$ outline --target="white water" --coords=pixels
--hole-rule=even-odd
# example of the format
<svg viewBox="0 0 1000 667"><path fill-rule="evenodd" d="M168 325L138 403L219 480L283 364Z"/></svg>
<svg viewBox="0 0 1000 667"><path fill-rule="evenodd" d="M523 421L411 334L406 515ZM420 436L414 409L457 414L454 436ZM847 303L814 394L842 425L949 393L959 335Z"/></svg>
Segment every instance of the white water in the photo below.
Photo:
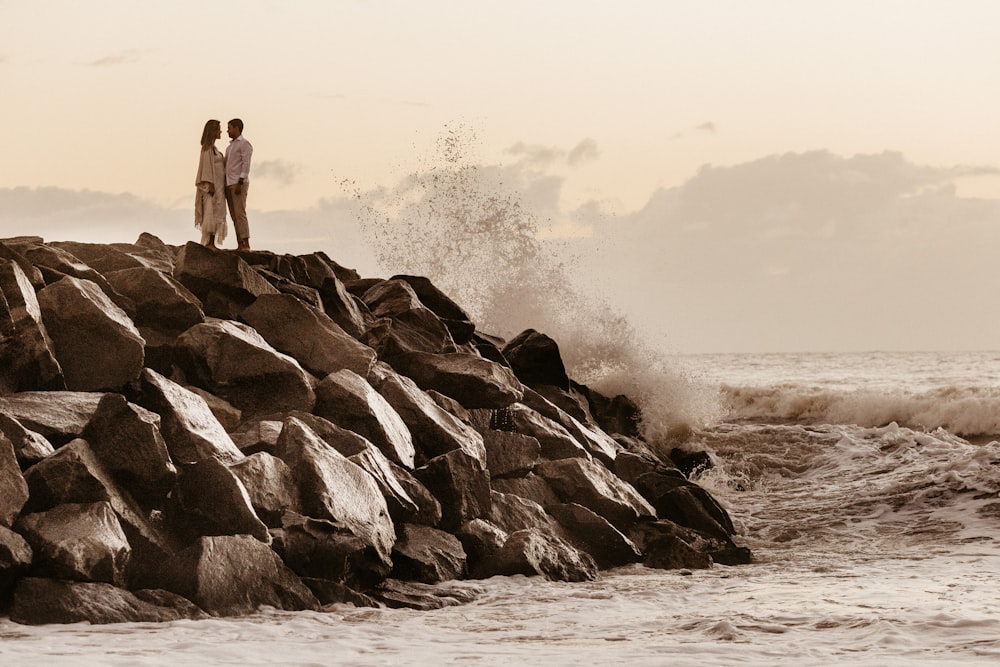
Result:
<svg viewBox="0 0 1000 667"><path fill-rule="evenodd" d="M967 419L970 435L991 433L992 396L1000 386L1000 354L871 355L728 355L685 358L689 374L720 385L730 418L696 434L719 464L700 481L726 504L758 560L753 565L682 573L633 567L607 573L596 583L565 584L518 577L467 583L483 591L472 604L429 612L343 607L329 614L263 612L252 618L149 624L26 627L0 620L0 665L175 665L179 664L384 665L413 664L830 665L996 664L1000 659L1000 497L1000 444L982 436L975 445L932 422L902 426L885 419L891 411L918 404ZM780 397L763 407L745 396ZM808 409L784 409L789 405L810 405Z"/></svg>

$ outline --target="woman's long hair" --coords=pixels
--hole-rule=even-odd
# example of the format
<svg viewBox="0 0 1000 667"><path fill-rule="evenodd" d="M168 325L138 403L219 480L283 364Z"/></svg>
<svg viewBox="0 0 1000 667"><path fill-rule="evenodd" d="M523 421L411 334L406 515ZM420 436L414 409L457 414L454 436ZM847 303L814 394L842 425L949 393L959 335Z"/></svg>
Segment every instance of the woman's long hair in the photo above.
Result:
<svg viewBox="0 0 1000 667"><path fill-rule="evenodd" d="M218 133L221 129L221 121L213 119L207 121L204 127L200 142L203 150L206 150L212 147L218 136Z"/></svg>

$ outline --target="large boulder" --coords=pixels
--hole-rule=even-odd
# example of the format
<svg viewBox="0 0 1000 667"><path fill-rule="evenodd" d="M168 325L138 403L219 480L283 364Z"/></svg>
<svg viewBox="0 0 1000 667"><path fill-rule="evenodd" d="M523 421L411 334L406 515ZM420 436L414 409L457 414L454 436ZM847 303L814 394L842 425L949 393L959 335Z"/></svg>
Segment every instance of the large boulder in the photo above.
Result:
<svg viewBox="0 0 1000 667"><path fill-rule="evenodd" d="M11 527L28 498L28 487L19 467L12 441L0 430L0 526Z"/></svg>
<svg viewBox="0 0 1000 667"><path fill-rule="evenodd" d="M199 619L207 616L188 600L164 591L138 591L134 593L107 583L73 582L31 577L20 580L14 592L11 620L17 623L29 625L86 623L95 624L164 622L185 619Z"/></svg>
<svg viewBox="0 0 1000 667"><path fill-rule="evenodd" d="M346 289L341 279L335 276L326 276L318 287L324 311L335 322L348 334L355 337L360 337L365 330L367 320L372 318L371 314L361 301L352 296Z"/></svg>
<svg viewBox="0 0 1000 667"><path fill-rule="evenodd" d="M625 531L640 518L656 518L656 511L632 486L618 478L600 464L583 459L572 458L540 463L536 468L536 473L543 477L564 502L578 504L588 508L604 518L621 531Z"/></svg>
<svg viewBox="0 0 1000 667"><path fill-rule="evenodd" d="M521 477L533 470L535 465L540 462L541 446L536 438L523 434L486 429L481 436L485 445L487 466L492 480L504 477Z"/></svg>
<svg viewBox="0 0 1000 667"><path fill-rule="evenodd" d="M587 414L581 410L574 411L575 415L552 402L537 392L531 389L526 389L522 404L561 426L570 436L580 444L593 456L610 465L614 461L622 447L610 436L599 428L587 421Z"/></svg>
<svg viewBox="0 0 1000 667"><path fill-rule="evenodd" d="M197 325L186 331L177 340L177 359L187 378L188 382L218 395L231 403L242 411L244 416L273 414L296 410L311 411L315 403L315 396L310 377L294 359L277 351L250 327L232 321L216 320Z"/></svg>
<svg viewBox="0 0 1000 667"><path fill-rule="evenodd" d="M390 515L394 522L406 521L420 512L421 508L414 499L409 496L401 479L407 477L412 478L414 483L419 484L406 469L392 463L380 450L369 444L366 449L356 454L349 456L348 459L367 472L376 482L386 500Z"/></svg>
<svg viewBox="0 0 1000 667"><path fill-rule="evenodd" d="M128 297L135 303L136 311L135 322L137 326L178 333L204 321L205 316L198 298L178 281L170 275L149 267L139 267L114 271L106 274L107 279L118 292Z"/></svg>
<svg viewBox="0 0 1000 667"><path fill-rule="evenodd" d="M422 304L438 316L448 329L454 342L458 345L464 345L470 342L475 331L475 326L471 321L469 315L456 303L438 288L426 277L406 275L397 275L392 278L404 281L410 286Z"/></svg>
<svg viewBox="0 0 1000 667"><path fill-rule="evenodd" d="M82 391L117 389L136 379L143 367L145 341L127 314L107 297L95 283L68 276L38 292L38 300L46 327L53 341L56 356L62 368L68 389Z"/></svg>
<svg viewBox="0 0 1000 667"><path fill-rule="evenodd" d="M364 437L374 444L391 460L405 467L413 469L414 463L414 447L410 431L399 415L385 399L362 377L350 370L343 369L326 377L316 388L316 399L315 414Z"/></svg>
<svg viewBox="0 0 1000 667"><path fill-rule="evenodd" d="M500 492L519 496L533 501L545 508L558 504L562 502L550 485L541 477L532 472L522 477L500 478L490 480L493 489Z"/></svg>
<svg viewBox="0 0 1000 667"><path fill-rule="evenodd" d="M134 303L113 289L104 276L72 254L54 245L38 243L25 245L20 250L26 258L38 267L48 284L59 282L64 276L92 283L131 318L135 313Z"/></svg>
<svg viewBox="0 0 1000 667"><path fill-rule="evenodd" d="M503 530L484 519L474 519L462 525L455 533L462 544L467 556L467 565L470 578L478 579L489 578L495 573L491 571L491 565L507 540L508 534Z"/></svg>
<svg viewBox="0 0 1000 667"><path fill-rule="evenodd" d="M439 354L431 354L423 352L407 352L392 357L389 361L396 371L411 378L424 390L434 390L454 399L467 408L504 408L520 400L524 396L521 384L509 368L476 355L462 352Z"/></svg>
<svg viewBox="0 0 1000 667"><path fill-rule="evenodd" d="M33 555L30 545L21 535L3 526L0 526L0 599L6 599L7 591L14 582L28 572L32 562Z"/></svg>
<svg viewBox="0 0 1000 667"><path fill-rule="evenodd" d="M379 283L369 289L362 298L374 317L389 319L391 324L382 328L370 342L385 358L401 351L417 351L431 353L453 352L457 349L448 329L436 314L424 306L408 283L400 280L387 280Z"/></svg>
<svg viewBox="0 0 1000 667"><path fill-rule="evenodd" d="M471 586L464 582L454 582L431 584L416 582L406 582L395 579L387 579L376 589L370 592L370 596L386 607L411 609L425 611L470 603L483 593L482 589Z"/></svg>
<svg viewBox="0 0 1000 667"><path fill-rule="evenodd" d="M165 562L155 576L157 586L187 598L212 615L231 616L251 614L265 605L288 611L318 610L319 604L314 595L268 546L248 535L203 537Z"/></svg>
<svg viewBox="0 0 1000 667"><path fill-rule="evenodd" d="M189 242L178 253L173 276L200 300L207 315L225 319L236 319L242 310L263 294L277 294L278 290L273 287L236 253L214 251L194 242Z"/></svg>
<svg viewBox="0 0 1000 667"><path fill-rule="evenodd" d="M79 259L90 268L107 277L107 273L119 270L147 266L142 260L108 244L89 243L70 241L49 242L50 247L62 250Z"/></svg>
<svg viewBox="0 0 1000 667"><path fill-rule="evenodd" d="M131 554L131 547L111 505L107 501L88 504L63 504L44 512L25 515L18 521L17 528L31 546L34 554L33 569L36 574L62 579L109 583L123 586L126 582L126 570Z"/></svg>
<svg viewBox="0 0 1000 667"><path fill-rule="evenodd" d="M399 528L399 535L393 551L393 574L395 578L431 584L449 580L464 578L467 570L465 551L460 540L453 535L427 526L412 524L402 524Z"/></svg>
<svg viewBox="0 0 1000 667"><path fill-rule="evenodd" d="M290 468L280 459L266 452L257 452L231 465L229 469L241 482L246 490L255 513L267 526L273 528L279 526L283 514L287 511L300 512L298 487Z"/></svg>
<svg viewBox="0 0 1000 667"><path fill-rule="evenodd" d="M80 437L105 394L98 392L30 391L7 396L0 396L0 413L17 420L23 427L39 434L57 447Z"/></svg>
<svg viewBox="0 0 1000 667"><path fill-rule="evenodd" d="M430 490L440 503L442 511L441 529L453 531L468 521L488 516L491 508L491 491L489 474L484 462L459 449L434 458L425 465L415 470L414 475Z"/></svg>
<svg viewBox="0 0 1000 667"><path fill-rule="evenodd" d="M345 368L364 377L375 362L376 356L375 351L350 336L323 311L308 304L289 294L261 295L254 303L242 311L240 318L252 327L274 348L294 358L307 370L314 375L321 378Z"/></svg>
<svg viewBox="0 0 1000 667"><path fill-rule="evenodd" d="M570 382L556 342L548 336L528 328L507 343L502 352L520 381L527 386L550 385L569 390Z"/></svg>
<svg viewBox="0 0 1000 667"><path fill-rule="evenodd" d="M58 390L66 387L62 369L55 355L53 342L44 324L40 307L32 284L18 263L12 260L0 259L0 394L31 390Z"/></svg>
<svg viewBox="0 0 1000 667"><path fill-rule="evenodd" d="M711 553L716 544L703 538L690 530L664 519L664 520L638 522L631 527L629 536L643 553L643 564L648 567L658 569L704 569L711 568L714 562Z"/></svg>
<svg viewBox="0 0 1000 667"><path fill-rule="evenodd" d="M339 522L354 534L373 547L386 564L391 564L390 554L395 538L395 532L384 497L372 477L318 437L301 421L293 417L287 420L278 441L277 454L288 465L299 484L301 505L304 515Z"/></svg>
<svg viewBox="0 0 1000 667"><path fill-rule="evenodd" d="M84 430L83 436L104 466L121 486L129 491L134 498L144 505L151 508L161 507L167 495L172 489L177 472L159 429L160 423L159 415L129 402L121 395L108 393L102 398L94 414Z"/></svg>
<svg viewBox="0 0 1000 667"><path fill-rule="evenodd" d="M587 449L562 426L558 423L521 404L515 404L508 409L514 431L535 438L540 445L542 458L552 460L578 458L590 460L591 456Z"/></svg>
<svg viewBox="0 0 1000 667"><path fill-rule="evenodd" d="M255 513L247 490L237 476L218 460L211 458L182 466L168 507L170 524L191 537L206 535L250 535L267 544L271 542L267 527Z"/></svg>
<svg viewBox="0 0 1000 667"><path fill-rule="evenodd" d="M52 454L54 449L49 441L42 435L25 427L16 419L0 412L0 440L5 438L11 443L18 464L22 470Z"/></svg>
<svg viewBox="0 0 1000 667"><path fill-rule="evenodd" d="M613 526L605 519L589 509L577 504L571 503L550 506L546 509L559 523L562 527L561 535L579 549L591 555L600 568L611 568L641 561L642 555L634 542Z"/></svg>
<svg viewBox="0 0 1000 667"><path fill-rule="evenodd" d="M555 535L536 529L525 529L510 534L500 551L493 559L488 560L485 566L495 574L512 575L542 576L549 580L578 582L595 580L598 576L597 566L591 557Z"/></svg>
<svg viewBox="0 0 1000 667"><path fill-rule="evenodd" d="M378 390L407 426L412 436L415 448L421 462L454 450L461 450L481 460L485 460L485 449L482 436L472 427L438 405L430 395L418 387L414 381L387 368L381 368L376 372Z"/></svg>
<svg viewBox="0 0 1000 667"><path fill-rule="evenodd" d="M217 459L225 463L233 463L242 459L243 455L202 396L187 389L148 368L143 371L141 378L141 400L146 407L160 415L161 423L160 430L173 461L178 464L191 463L209 458Z"/></svg>

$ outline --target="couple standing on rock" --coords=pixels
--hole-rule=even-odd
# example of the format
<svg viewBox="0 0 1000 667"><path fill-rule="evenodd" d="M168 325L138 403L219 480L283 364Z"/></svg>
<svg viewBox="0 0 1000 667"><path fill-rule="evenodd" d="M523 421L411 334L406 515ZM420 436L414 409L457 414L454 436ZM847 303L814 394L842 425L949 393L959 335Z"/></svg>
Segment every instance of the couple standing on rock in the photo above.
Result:
<svg viewBox="0 0 1000 667"><path fill-rule="evenodd" d="M213 249L218 249L216 243L221 243L227 235L226 216L227 205L237 236L237 250L249 250L249 228L246 209L250 165L253 148L251 144L243 135L243 122L238 117L228 121L227 132L231 140L224 156L215 146L215 141L221 137L221 122L213 119L206 122L201 138L201 152L196 180L195 225L202 233L201 244Z"/></svg>

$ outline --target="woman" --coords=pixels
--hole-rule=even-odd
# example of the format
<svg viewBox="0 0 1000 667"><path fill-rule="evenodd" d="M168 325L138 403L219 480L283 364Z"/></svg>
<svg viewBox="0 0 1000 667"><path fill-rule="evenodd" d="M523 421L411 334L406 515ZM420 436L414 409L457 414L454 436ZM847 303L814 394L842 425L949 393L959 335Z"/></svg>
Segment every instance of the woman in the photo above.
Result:
<svg viewBox="0 0 1000 667"><path fill-rule="evenodd" d="M221 122L213 119L206 122L201 138L201 152L196 180L195 225L202 233L201 243L211 249L218 249L217 243L221 243L227 235L225 188L225 172L223 155L215 146L215 141L221 137Z"/></svg>

